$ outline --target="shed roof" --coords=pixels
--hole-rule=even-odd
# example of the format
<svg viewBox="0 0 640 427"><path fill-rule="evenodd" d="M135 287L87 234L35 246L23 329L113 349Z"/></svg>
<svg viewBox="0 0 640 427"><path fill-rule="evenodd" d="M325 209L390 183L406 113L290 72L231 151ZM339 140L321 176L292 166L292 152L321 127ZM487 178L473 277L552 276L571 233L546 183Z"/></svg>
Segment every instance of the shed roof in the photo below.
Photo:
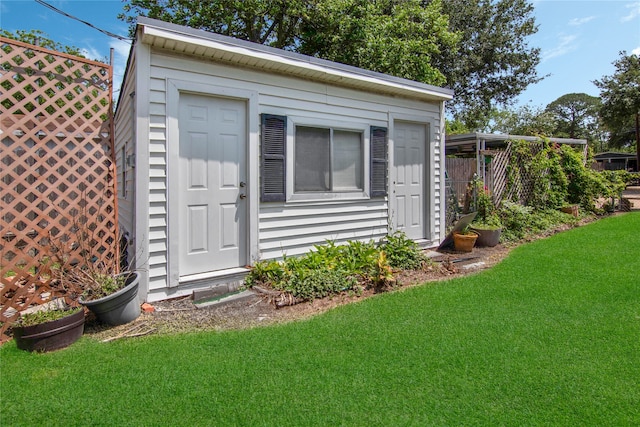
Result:
<svg viewBox="0 0 640 427"><path fill-rule="evenodd" d="M523 140L533 142L539 141L543 138L536 136L513 135L503 134L475 133L467 133L469 134L451 135L446 135L446 146L451 147L475 144L483 140L487 145L502 143L508 140ZM551 137L544 137L549 141L560 144L581 145L586 145L588 140L584 139L560 138Z"/></svg>
<svg viewBox="0 0 640 427"><path fill-rule="evenodd" d="M632 160L636 158L636 154L634 153L612 152L603 152L595 155L594 154L594 159L597 160L621 159L630 159Z"/></svg>
<svg viewBox="0 0 640 427"><path fill-rule="evenodd" d="M309 80L351 88L430 101L445 101L454 98L452 90L342 64L213 33L144 17L137 17L137 33L140 41L154 47L192 56L226 62L245 67L294 76Z"/></svg>

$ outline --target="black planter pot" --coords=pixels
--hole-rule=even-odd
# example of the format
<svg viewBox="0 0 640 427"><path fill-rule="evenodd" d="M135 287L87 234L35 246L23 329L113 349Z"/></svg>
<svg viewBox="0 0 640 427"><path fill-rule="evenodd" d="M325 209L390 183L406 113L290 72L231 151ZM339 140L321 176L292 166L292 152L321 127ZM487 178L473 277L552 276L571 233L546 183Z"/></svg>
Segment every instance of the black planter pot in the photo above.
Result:
<svg viewBox="0 0 640 427"><path fill-rule="evenodd" d="M478 238L476 242L476 246L487 247L494 247L499 243L502 229L501 228L493 229L487 229L472 227L473 230L478 234Z"/></svg>
<svg viewBox="0 0 640 427"><path fill-rule="evenodd" d="M27 326L13 326L13 335L18 348L27 351L47 352L64 348L70 345L76 341L83 335L85 319L84 309L63 318L35 325Z"/></svg>
<svg viewBox="0 0 640 427"><path fill-rule="evenodd" d="M127 276L125 287L112 294L105 297L94 300L86 301L80 298L79 302L95 314L97 319L110 325L115 326L128 323L138 318L141 312L138 294L139 280L140 276L139 272L125 272L118 276Z"/></svg>

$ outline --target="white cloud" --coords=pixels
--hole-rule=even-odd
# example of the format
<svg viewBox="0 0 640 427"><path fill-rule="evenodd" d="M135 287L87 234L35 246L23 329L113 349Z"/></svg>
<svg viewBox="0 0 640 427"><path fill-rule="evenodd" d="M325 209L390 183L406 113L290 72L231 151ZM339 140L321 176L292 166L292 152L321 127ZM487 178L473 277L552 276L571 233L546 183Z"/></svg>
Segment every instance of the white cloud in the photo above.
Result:
<svg viewBox="0 0 640 427"><path fill-rule="evenodd" d="M626 4L626 8L630 9L629 14L621 18L621 22L627 22L632 20L640 16L640 2L634 2L636 3L631 3L627 5Z"/></svg>
<svg viewBox="0 0 640 427"><path fill-rule="evenodd" d="M634 49L630 52L634 55L640 56L640 47L638 47Z"/></svg>
<svg viewBox="0 0 640 427"><path fill-rule="evenodd" d="M542 62L554 58L562 56L576 49L577 47L575 43L577 36L575 35L565 35L559 37L559 44L553 48L543 52L542 57Z"/></svg>
<svg viewBox="0 0 640 427"><path fill-rule="evenodd" d="M94 61L98 61L103 62L108 61L108 58L106 58L96 48L89 46L91 47L85 48L81 48L81 54L86 58Z"/></svg>
<svg viewBox="0 0 640 427"><path fill-rule="evenodd" d="M596 18L594 17L596 16L588 16L590 17L578 18L574 18L569 21L568 25L573 26L579 26L589 22Z"/></svg>

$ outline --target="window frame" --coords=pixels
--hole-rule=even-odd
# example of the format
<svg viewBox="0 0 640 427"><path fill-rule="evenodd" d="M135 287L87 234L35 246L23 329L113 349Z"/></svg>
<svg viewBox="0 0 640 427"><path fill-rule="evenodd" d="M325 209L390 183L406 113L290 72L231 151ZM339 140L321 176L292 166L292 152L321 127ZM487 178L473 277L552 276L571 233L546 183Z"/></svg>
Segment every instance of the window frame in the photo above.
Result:
<svg viewBox="0 0 640 427"><path fill-rule="evenodd" d="M287 152L291 153L286 160L287 171L286 176L286 202L306 201L351 200L370 199L370 193L370 136L370 125L365 123L349 122L312 118L288 116L287 125ZM333 142L332 137L334 131L356 132L361 134L362 164L362 190L331 191L327 192L317 191L295 192L295 135L297 126L305 127L330 129L330 149L333 154Z"/></svg>

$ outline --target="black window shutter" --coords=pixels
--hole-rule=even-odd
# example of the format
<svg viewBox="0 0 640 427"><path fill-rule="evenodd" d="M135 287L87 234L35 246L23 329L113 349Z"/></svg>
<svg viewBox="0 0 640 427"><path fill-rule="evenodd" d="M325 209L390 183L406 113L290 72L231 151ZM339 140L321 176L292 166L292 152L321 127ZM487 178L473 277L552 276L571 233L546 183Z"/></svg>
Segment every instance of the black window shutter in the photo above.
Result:
<svg viewBox="0 0 640 427"><path fill-rule="evenodd" d="M286 116L282 116L267 114L261 114L261 201L265 202L286 201L286 135L287 131Z"/></svg>
<svg viewBox="0 0 640 427"><path fill-rule="evenodd" d="M370 168L370 189L371 197L383 197L387 195L387 182L388 160L388 153L387 128L383 127L376 127L372 126L370 138L370 157L371 161Z"/></svg>

